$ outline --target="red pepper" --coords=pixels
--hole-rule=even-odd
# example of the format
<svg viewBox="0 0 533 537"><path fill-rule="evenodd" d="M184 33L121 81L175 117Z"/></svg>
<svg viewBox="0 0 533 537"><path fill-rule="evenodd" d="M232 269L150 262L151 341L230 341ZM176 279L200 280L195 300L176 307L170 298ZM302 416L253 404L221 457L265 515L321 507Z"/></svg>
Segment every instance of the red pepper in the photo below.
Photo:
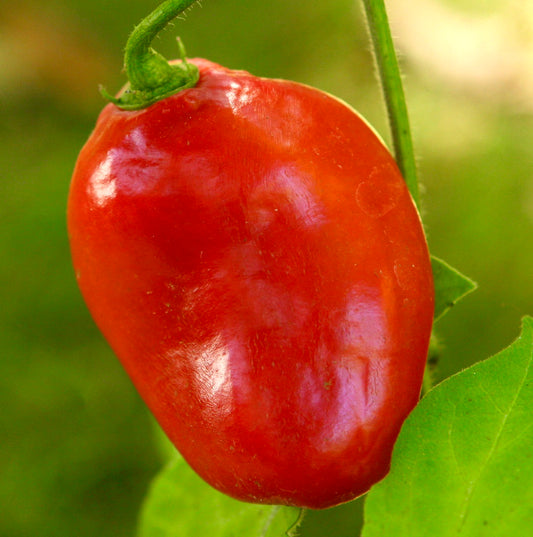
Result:
<svg viewBox="0 0 533 537"><path fill-rule="evenodd" d="M108 103L76 164L69 198L68 225L76 277L92 315L167 435L198 474L216 488L240 500L325 508L361 495L388 472L392 448L402 423L419 398L433 316L433 285L428 251L419 216L391 154L365 121L344 103L320 91L292 82L259 78L242 71L232 71L205 60L189 60L199 68L199 83L140 110L124 111Z"/></svg>

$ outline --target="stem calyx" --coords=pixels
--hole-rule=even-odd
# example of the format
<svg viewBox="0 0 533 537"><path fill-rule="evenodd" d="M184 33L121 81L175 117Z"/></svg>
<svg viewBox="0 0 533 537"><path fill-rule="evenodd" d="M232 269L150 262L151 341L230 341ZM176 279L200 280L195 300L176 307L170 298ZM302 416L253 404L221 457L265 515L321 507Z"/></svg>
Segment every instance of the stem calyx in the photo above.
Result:
<svg viewBox="0 0 533 537"><path fill-rule="evenodd" d="M193 4L197 0L167 0L159 6L134 29L126 45L124 60L124 65L129 81L125 89L119 97L113 97L104 88L100 88L102 96L124 110L137 110L145 108L182 90L195 86L199 78L199 72L197 67L187 61L184 45L179 38L178 43L181 61L171 64L160 54L149 46L159 31L163 29L171 20Z"/></svg>

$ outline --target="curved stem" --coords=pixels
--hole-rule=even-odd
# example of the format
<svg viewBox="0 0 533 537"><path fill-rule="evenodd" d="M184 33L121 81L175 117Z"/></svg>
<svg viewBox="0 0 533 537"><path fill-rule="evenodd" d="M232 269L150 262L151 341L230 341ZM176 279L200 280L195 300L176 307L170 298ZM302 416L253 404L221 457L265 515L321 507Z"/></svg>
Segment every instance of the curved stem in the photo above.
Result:
<svg viewBox="0 0 533 537"><path fill-rule="evenodd" d="M173 19L193 4L197 0L167 0L161 4L149 15L140 22L134 29L130 36L126 45L124 61L125 69L132 87L145 87L150 86L153 82L150 78L150 72L146 73L146 64L154 61L154 58L164 58L150 48L151 43L158 33ZM170 68L169 64L165 60L165 64Z"/></svg>
<svg viewBox="0 0 533 537"><path fill-rule="evenodd" d="M363 0L377 65L387 108L393 143L395 157L415 204L419 205L419 191L417 177L417 172L407 109L399 67L393 43L385 7L383 0Z"/></svg>
<svg viewBox="0 0 533 537"><path fill-rule="evenodd" d="M199 76L197 67L186 62L184 47L179 39L181 63L171 64L160 54L153 50L150 45L158 33L173 19L192 5L196 0L167 0L161 4L135 27L126 44L124 62L125 70L129 80L129 87L120 98L113 98L102 89L103 95L122 109L133 110L144 108L181 90L195 85L198 80Z"/></svg>

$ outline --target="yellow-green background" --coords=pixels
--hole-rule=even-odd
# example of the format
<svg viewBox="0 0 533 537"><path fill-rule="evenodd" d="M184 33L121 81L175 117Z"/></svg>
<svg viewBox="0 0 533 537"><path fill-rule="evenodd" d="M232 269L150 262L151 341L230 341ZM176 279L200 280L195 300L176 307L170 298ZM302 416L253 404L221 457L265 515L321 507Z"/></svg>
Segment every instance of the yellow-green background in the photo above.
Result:
<svg viewBox="0 0 533 537"><path fill-rule="evenodd" d="M87 137L103 104L96 87L102 82L112 92L123 84L121 52L130 29L157 4L149 0L23 0L0 5L0 537L133 536L138 509L149 480L162 463L147 411L89 317L75 283L70 264L65 224L65 206L71 172L78 152ZM394 31L401 54L423 189L423 215L432 251L476 280L481 288L439 323L438 330L444 347L439 370L440 379L499 350L517 335L521 315L533 312L533 7L523 0L395 0L389 2ZM386 121L359 4L349 0L300 1L206 0L157 40L155 46L169 57L176 55L175 34L183 38L190 56L202 56L236 69L246 69L257 75L294 79L336 94L361 111L388 140Z"/></svg>

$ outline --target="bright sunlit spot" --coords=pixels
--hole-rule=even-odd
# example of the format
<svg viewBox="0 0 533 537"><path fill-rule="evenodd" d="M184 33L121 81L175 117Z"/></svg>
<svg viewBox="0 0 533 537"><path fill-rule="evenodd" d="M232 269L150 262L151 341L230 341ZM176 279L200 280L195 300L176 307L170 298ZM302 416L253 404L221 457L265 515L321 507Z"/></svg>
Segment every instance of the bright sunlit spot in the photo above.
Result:
<svg viewBox="0 0 533 537"><path fill-rule="evenodd" d="M196 376L199 392L202 399L207 402L215 400L219 402L224 401L224 404L219 404L217 411L224 413L231 412L231 396L230 353L226 345L222 342L220 336L216 336L204 344L202 350L196 353Z"/></svg>
<svg viewBox="0 0 533 537"><path fill-rule="evenodd" d="M103 207L106 203L116 195L116 182L111 172L113 161L114 151L110 150L103 162L99 164L92 176L89 183L89 187L92 196L95 200L98 206Z"/></svg>

